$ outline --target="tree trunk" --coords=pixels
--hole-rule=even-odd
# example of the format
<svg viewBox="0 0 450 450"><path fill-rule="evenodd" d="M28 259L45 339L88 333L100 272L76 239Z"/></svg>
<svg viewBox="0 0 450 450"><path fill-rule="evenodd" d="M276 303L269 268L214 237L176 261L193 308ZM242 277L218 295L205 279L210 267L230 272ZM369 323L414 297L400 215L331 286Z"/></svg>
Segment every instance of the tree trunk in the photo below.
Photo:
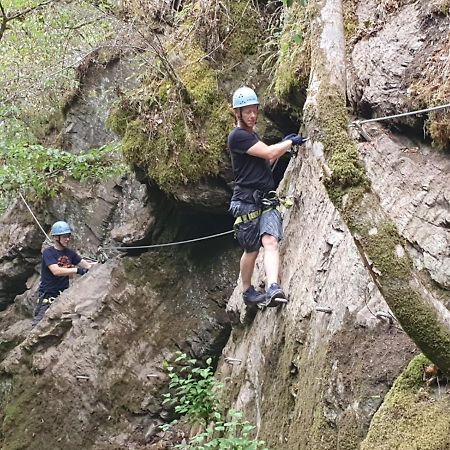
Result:
<svg viewBox="0 0 450 450"><path fill-rule="evenodd" d="M394 225L382 208L378 197L371 189L364 169L359 161L355 144L349 136L345 89L345 43L341 0L322 0L310 5L314 8L315 16L311 23L311 74L304 116L305 126L312 143L313 152L321 163L326 177L325 181L330 197L341 212L351 231L361 255L376 284L393 312L405 331L427 357L438 365L445 373L450 374L450 312L425 289L417 278L412 262Z"/></svg>

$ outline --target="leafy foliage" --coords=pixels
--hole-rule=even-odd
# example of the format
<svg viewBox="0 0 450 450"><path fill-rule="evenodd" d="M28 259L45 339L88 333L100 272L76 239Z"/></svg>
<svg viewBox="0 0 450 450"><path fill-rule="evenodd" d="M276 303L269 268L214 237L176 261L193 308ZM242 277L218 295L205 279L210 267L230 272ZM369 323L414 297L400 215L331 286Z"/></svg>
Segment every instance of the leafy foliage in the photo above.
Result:
<svg viewBox="0 0 450 450"><path fill-rule="evenodd" d="M126 172L126 166L114 156L117 152L117 144L112 144L78 154L74 154L58 149L46 148L38 144L29 144L26 140L4 141L0 137L0 209L5 208L9 199L16 194L19 190L27 195L32 201L48 197L54 197L62 188L68 177L81 181L97 181Z"/></svg>
<svg viewBox="0 0 450 450"><path fill-rule="evenodd" d="M178 352L173 365L166 364L165 368L169 376L169 393L165 394L163 404L174 406L175 412L181 415L189 422L199 422L204 426L208 425L205 431L199 433L192 438L189 443L176 445L174 448L185 450L225 449L230 450L267 450L263 441L254 440L251 435L255 426L244 420L242 412L230 409L227 414L223 414L220 399L222 384L215 381L212 359L208 358L206 362L206 367L200 367L195 359L191 359L184 353ZM177 419L160 427L165 431L177 423Z"/></svg>
<svg viewBox="0 0 450 450"><path fill-rule="evenodd" d="M255 427L247 421L242 421L243 415L241 411L229 410L228 415L232 418L226 422L219 413L216 412L215 419L205 431L194 436L191 440L189 444L181 444L176 446L177 449L190 450L222 449L227 450L264 450L265 446L263 441L257 441L252 439L251 433ZM217 437L217 433L222 433L224 436Z"/></svg>
<svg viewBox="0 0 450 450"><path fill-rule="evenodd" d="M67 94L77 88L80 82L76 69L86 56L111 34L113 24L108 16L91 2L84 0L77 1L53 2L32 10L32 8L44 2L35 0L3 0L2 4L7 17L11 17L25 11L30 11L14 20L10 20L1 41L0 64L0 105L17 108L15 117L19 117L37 130L47 127L51 116L59 112L65 101Z"/></svg>
<svg viewBox="0 0 450 450"><path fill-rule="evenodd" d="M179 363L181 367L177 371L173 365L165 367L170 379L169 387L172 391L164 395L165 399L162 404L168 404L175 407L175 412L181 415L187 415L192 420L206 421L218 410L218 402L215 393L219 386L214 377L211 358L207 359L205 368L194 366L198 362L194 359L188 359L186 354L180 352L174 363Z"/></svg>

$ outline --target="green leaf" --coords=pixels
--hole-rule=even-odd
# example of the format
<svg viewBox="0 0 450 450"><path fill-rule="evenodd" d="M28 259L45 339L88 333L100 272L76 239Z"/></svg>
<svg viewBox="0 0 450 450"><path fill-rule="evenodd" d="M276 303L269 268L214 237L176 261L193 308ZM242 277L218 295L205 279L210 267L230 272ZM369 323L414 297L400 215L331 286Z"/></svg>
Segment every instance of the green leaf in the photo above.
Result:
<svg viewBox="0 0 450 450"><path fill-rule="evenodd" d="M303 38L301 34L302 33L296 33L293 37L293 41L297 44L301 44L303 42Z"/></svg>

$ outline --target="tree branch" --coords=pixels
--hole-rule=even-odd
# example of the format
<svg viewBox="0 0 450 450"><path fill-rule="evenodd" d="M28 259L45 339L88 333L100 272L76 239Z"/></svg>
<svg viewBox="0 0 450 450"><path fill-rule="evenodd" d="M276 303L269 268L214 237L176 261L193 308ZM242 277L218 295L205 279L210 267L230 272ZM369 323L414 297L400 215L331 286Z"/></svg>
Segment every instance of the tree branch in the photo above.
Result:
<svg viewBox="0 0 450 450"><path fill-rule="evenodd" d="M48 5L48 4L53 2L55 0L47 0L45 1L32 7L30 7L22 11L20 11L16 13L11 16L7 17L8 22L12 20L17 19L26 15L35 10L40 8L40 7Z"/></svg>
<svg viewBox="0 0 450 450"><path fill-rule="evenodd" d="M8 20L7 17L7 16L1 1L0 2L1 21L0 28L0 42L2 38L6 29Z"/></svg>
<svg viewBox="0 0 450 450"><path fill-rule="evenodd" d="M0 4L1 22L0 25L0 41L1 41L7 28L7 24L11 21L22 17L38 9L51 3L56 0L47 0L32 7L30 7L22 11L17 12L9 16L6 12L0 0Z"/></svg>

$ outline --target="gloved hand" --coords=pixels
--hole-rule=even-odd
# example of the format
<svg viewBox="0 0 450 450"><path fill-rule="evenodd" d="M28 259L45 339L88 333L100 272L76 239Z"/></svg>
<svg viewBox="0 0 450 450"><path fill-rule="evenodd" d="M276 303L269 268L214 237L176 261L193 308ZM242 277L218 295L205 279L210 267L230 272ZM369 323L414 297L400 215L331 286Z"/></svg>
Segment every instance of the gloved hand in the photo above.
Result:
<svg viewBox="0 0 450 450"><path fill-rule="evenodd" d="M307 140L300 135L293 134L291 135L288 136L290 137L286 137L292 141L292 145L301 145Z"/></svg>
<svg viewBox="0 0 450 450"><path fill-rule="evenodd" d="M86 274L89 270L89 269L78 267L77 268L77 274L82 275Z"/></svg>
<svg viewBox="0 0 450 450"><path fill-rule="evenodd" d="M297 136L297 135L298 134L292 133L288 135L283 138L282 141L289 140Z"/></svg>

